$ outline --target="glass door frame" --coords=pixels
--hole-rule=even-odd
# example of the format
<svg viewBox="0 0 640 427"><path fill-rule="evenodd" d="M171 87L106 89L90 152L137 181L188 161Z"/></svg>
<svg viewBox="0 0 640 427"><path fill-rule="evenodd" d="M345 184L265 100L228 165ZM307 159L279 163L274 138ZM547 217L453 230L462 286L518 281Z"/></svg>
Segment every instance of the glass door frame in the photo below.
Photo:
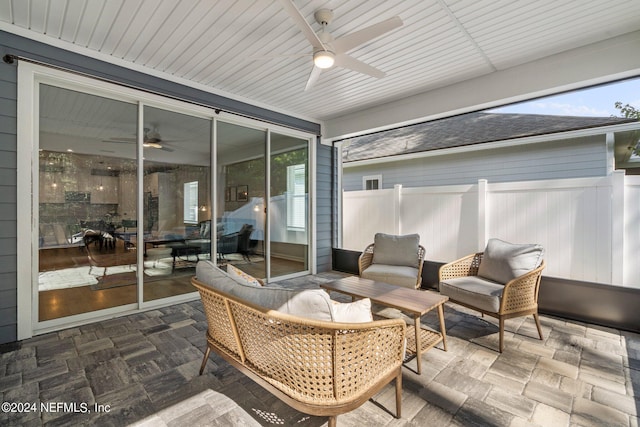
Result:
<svg viewBox="0 0 640 427"><path fill-rule="evenodd" d="M197 292L144 302L143 294L143 280L138 276L137 285L137 302L116 307L40 322L38 318L38 233L39 171L38 164L39 140L39 84L45 84L138 105L137 185L137 220L142 224L143 208L143 141L144 106L151 106L211 120L211 147L210 151L211 183L210 195L212 216L217 210L216 159L217 139L216 129L218 121L262 129L268 133L264 155L268 155L270 131L307 140L309 144L309 243L308 247L309 269L290 276L299 276L316 273L315 198L315 182L316 136L308 133L220 111L212 107L199 106L194 104L49 67L21 61L18 66L17 157L17 205L18 215L16 227L17 236L29 236L21 239L16 239L17 253L17 339L21 340L39 334L94 322L197 299ZM268 210L265 237L267 255L269 250L268 229ZM143 262L143 251L138 251L138 272ZM217 256L217 248L212 243L211 256L214 261ZM143 230L138 228L138 241L143 241ZM267 275L270 282L289 277L271 278ZM267 189L269 189L269 176L265 176Z"/></svg>

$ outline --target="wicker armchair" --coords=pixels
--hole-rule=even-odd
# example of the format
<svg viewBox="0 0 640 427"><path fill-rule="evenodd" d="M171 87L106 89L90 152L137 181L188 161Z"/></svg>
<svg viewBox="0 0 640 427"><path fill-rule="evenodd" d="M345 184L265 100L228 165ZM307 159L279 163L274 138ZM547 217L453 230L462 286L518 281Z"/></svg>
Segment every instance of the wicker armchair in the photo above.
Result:
<svg viewBox="0 0 640 427"><path fill-rule="evenodd" d="M394 266L389 268L393 271L394 269L397 275L395 278L393 273L387 273L382 276L374 276L365 271L373 265L375 244L374 242L366 247L358 259L359 275L362 277L374 280L378 280L400 286L411 287L417 289L421 288L423 263L425 254L425 248L418 244L418 250L416 254L417 264L417 268L402 266ZM414 279L407 279L408 275Z"/></svg>
<svg viewBox="0 0 640 427"><path fill-rule="evenodd" d="M450 297L449 301L459 304L495 318L499 319L499 351L503 352L504 328L504 319L533 315L539 336L542 341L543 337L538 315L538 294L542 271L546 265L543 259L536 268L509 281L505 285L482 279L478 274L485 252L481 252L466 256L460 259L444 265L439 270L440 292ZM486 299L490 296L494 298L497 296L497 303L493 310L486 307Z"/></svg>

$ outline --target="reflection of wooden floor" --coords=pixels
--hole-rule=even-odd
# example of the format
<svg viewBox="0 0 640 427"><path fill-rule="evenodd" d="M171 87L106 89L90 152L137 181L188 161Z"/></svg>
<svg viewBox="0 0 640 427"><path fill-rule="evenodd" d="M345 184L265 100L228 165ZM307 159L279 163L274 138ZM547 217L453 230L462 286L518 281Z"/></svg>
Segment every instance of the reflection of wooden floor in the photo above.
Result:
<svg viewBox="0 0 640 427"><path fill-rule="evenodd" d="M90 286L86 286L39 292L39 320L42 321L130 304L137 302L137 288L135 284L100 290L92 290ZM195 288L190 283L191 276L181 276L162 279L154 278L145 280L143 287L143 297L145 301L149 301L187 293L195 292Z"/></svg>
<svg viewBox="0 0 640 427"><path fill-rule="evenodd" d="M51 271L66 268L71 268L80 266L91 265L87 250L83 245L79 247L39 249L39 271ZM98 246L92 243L90 247L92 256L94 260L94 265L103 267L107 266L124 265L135 263L137 255L135 250L126 250L122 241L118 240L114 249L104 249L100 250Z"/></svg>
<svg viewBox="0 0 640 427"><path fill-rule="evenodd" d="M50 271L59 269L75 267L83 265L89 265L89 260L87 256L86 249L83 247L74 247L70 248L62 248L40 249L39 252L39 271Z"/></svg>
<svg viewBox="0 0 640 427"><path fill-rule="evenodd" d="M137 299L137 290L135 284L94 291L88 286L39 292L39 320L44 321L109 308L136 303ZM171 276L144 277L143 294L144 301L148 301L194 292L195 288L190 283L191 275L180 275L175 277ZM40 251L40 271L61 269L81 265L88 265L85 249L71 248L67 249ZM304 263L287 260L272 258L271 263L271 276L275 277L302 271L304 267ZM248 263L242 263L237 266L252 276L259 278L265 278L265 261L260 261Z"/></svg>
<svg viewBox="0 0 640 427"><path fill-rule="evenodd" d="M271 277L276 277L303 271L305 267L304 263L295 261L281 259L279 258L271 258ZM265 261L256 261L258 262L242 263L235 266L249 274L257 278L263 279L266 275L266 266Z"/></svg>

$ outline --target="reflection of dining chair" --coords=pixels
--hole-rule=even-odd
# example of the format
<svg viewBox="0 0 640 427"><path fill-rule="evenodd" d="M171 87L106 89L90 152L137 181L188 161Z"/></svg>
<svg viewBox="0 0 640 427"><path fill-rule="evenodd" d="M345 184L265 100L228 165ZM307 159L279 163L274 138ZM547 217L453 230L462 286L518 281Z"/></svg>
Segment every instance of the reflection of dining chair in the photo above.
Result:
<svg viewBox="0 0 640 427"><path fill-rule="evenodd" d="M201 239L210 239L211 237L211 220L204 220L206 221L201 221L199 224L199 236L197 236Z"/></svg>
<svg viewBox="0 0 640 427"><path fill-rule="evenodd" d="M105 231L88 229L83 232L83 240L86 247L91 243L94 243L99 246L100 250L104 249L103 248L115 250L115 239L113 235Z"/></svg>
<svg viewBox="0 0 640 427"><path fill-rule="evenodd" d="M122 253L115 252L109 253L104 253L100 251L95 251L95 247L85 240L85 249L90 266L89 271L91 275L94 268L103 268L102 274L97 275L98 278L106 276L108 268L112 267L127 266L130 270L137 264L137 255L135 251L124 252Z"/></svg>
<svg viewBox="0 0 640 427"><path fill-rule="evenodd" d="M125 249L129 250L135 247L137 242L137 236L136 238L137 228L137 220L123 219L121 222L122 232L116 233L118 238L119 238L123 241Z"/></svg>
<svg viewBox="0 0 640 427"><path fill-rule="evenodd" d="M238 233L238 245L237 252L241 254L247 261L251 261L250 257L252 250L250 239L251 235L253 231L253 226L249 224L244 224L241 229Z"/></svg>
<svg viewBox="0 0 640 427"><path fill-rule="evenodd" d="M228 235L223 235L218 238L217 245L217 255L219 260L224 260L226 254L232 254L237 252L238 244L238 233L232 233Z"/></svg>

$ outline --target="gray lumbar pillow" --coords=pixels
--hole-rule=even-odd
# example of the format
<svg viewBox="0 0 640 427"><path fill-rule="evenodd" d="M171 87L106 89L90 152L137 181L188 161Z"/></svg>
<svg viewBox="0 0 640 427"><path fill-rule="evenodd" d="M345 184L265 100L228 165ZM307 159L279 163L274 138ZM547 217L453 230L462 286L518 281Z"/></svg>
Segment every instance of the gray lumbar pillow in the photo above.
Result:
<svg viewBox="0 0 640 427"><path fill-rule="evenodd" d="M373 264L381 264L403 266L418 268L418 247L420 238L418 234L404 235L390 235L382 233L376 233L374 240L374 247Z"/></svg>
<svg viewBox="0 0 640 427"><path fill-rule="evenodd" d="M505 284L511 280L524 274L538 267L542 261L544 253L542 246L538 244L512 244L495 238L489 240L485 249L478 271L478 275L484 278L500 283Z"/></svg>

